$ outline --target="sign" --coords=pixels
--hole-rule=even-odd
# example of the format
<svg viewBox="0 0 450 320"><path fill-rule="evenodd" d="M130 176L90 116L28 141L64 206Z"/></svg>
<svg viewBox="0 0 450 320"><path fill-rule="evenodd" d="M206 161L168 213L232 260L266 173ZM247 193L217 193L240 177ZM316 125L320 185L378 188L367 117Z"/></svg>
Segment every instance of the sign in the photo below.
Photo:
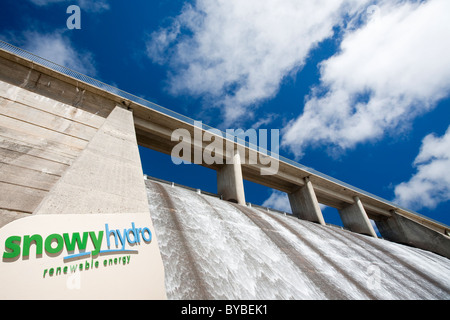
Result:
<svg viewBox="0 0 450 320"><path fill-rule="evenodd" d="M67 215L36 215L14 221L0 229L0 282L2 286L0 293L0 299L165 299L164 272L160 254L150 217L145 214L69 214Z"/></svg>

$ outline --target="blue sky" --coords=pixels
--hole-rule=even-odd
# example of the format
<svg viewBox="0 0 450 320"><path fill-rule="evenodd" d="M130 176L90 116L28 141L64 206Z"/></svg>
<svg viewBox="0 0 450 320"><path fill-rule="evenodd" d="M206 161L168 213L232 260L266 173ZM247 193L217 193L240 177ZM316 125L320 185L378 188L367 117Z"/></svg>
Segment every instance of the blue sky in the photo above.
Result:
<svg viewBox="0 0 450 320"><path fill-rule="evenodd" d="M449 0L319 0L315 1L231 0L164 1L76 0L3 0L0 6L0 39L192 118L221 129L281 129L281 154L333 177L444 223L450 226L450 23L447 18L450 7ZM194 165L174 165L167 156L140 147L144 173L149 175L212 192L216 191L216 172ZM245 181L247 201L289 210L286 195ZM79 5L81 9L81 29L69 30L66 25L68 5ZM327 222L340 224L335 209L327 208L323 213Z"/></svg>

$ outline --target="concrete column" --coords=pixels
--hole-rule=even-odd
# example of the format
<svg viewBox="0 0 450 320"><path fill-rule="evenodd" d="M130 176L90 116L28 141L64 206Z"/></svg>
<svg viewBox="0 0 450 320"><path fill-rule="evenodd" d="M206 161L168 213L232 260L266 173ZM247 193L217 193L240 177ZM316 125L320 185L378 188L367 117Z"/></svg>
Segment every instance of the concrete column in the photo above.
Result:
<svg viewBox="0 0 450 320"><path fill-rule="evenodd" d="M358 196L354 198L355 203L343 209L339 210L340 217L345 227L350 230L354 232L368 235L377 238L376 232L371 224L366 212Z"/></svg>
<svg viewBox="0 0 450 320"><path fill-rule="evenodd" d="M308 178L304 178L305 185L298 190L288 195L292 211L294 215L301 219L318 223L325 226L325 222L316 196L311 182Z"/></svg>
<svg viewBox="0 0 450 320"><path fill-rule="evenodd" d="M384 239L395 242L404 244L431 251L446 257L450 259L450 237L444 234L442 234L408 218L400 215L396 211L391 211L392 217L384 220L376 221L376 224L381 235Z"/></svg>
<svg viewBox="0 0 450 320"><path fill-rule="evenodd" d="M112 111L79 156L67 170L37 209L35 214L49 214L130 213L142 213L149 214L146 192L134 127L132 112L117 106Z"/></svg>
<svg viewBox="0 0 450 320"><path fill-rule="evenodd" d="M230 201L243 205L246 205L245 197L241 164L239 152L235 152L235 153L232 159L232 163L228 164L224 164L217 172L217 184L218 194L221 195L223 200Z"/></svg>

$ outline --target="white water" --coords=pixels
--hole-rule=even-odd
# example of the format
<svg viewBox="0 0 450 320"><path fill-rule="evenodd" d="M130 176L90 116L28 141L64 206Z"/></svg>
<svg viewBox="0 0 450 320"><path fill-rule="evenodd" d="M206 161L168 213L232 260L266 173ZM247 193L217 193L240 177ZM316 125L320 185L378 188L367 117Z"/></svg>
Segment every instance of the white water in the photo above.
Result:
<svg viewBox="0 0 450 320"><path fill-rule="evenodd" d="M366 299L450 299L450 260L430 252L360 235L333 227L326 227L273 212L271 213L230 203L211 196L201 195L189 190L147 180L146 184L150 210L165 269L165 281L168 299Z"/></svg>

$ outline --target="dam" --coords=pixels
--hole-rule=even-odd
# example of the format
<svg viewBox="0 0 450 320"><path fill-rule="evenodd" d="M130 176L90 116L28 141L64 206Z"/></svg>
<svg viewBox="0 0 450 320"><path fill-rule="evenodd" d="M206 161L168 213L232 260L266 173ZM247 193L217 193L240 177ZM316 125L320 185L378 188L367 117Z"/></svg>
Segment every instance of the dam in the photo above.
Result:
<svg viewBox="0 0 450 320"><path fill-rule="evenodd" d="M158 238L165 271L165 282L168 299L196 300L217 299L271 300L276 299L337 300L450 299L450 265L448 259L430 252L355 233L332 226L324 226L265 208L250 207L224 201L217 197L147 178L146 185L149 205Z"/></svg>
<svg viewBox="0 0 450 320"><path fill-rule="evenodd" d="M169 299L173 300L260 299L358 300L363 299L448 299L450 294L450 227L276 154L262 151L235 137L224 136L216 130L184 116L0 41L0 255L1 299ZM215 142L224 147L214 156L222 161L215 163L197 163L217 172L217 194L210 194L157 180L143 174L138 145L169 155L178 142L171 137L179 128L191 136L213 135ZM292 209L292 216L248 203L245 199L244 179L286 193ZM319 203L338 209L345 229L329 226L325 221ZM207 150L209 145L192 141L186 145L191 155ZM267 163L276 164L277 171L265 176ZM253 164L247 160L256 154L259 160ZM376 234L371 220L378 228L380 236ZM125 256L128 262L119 267Z"/></svg>

